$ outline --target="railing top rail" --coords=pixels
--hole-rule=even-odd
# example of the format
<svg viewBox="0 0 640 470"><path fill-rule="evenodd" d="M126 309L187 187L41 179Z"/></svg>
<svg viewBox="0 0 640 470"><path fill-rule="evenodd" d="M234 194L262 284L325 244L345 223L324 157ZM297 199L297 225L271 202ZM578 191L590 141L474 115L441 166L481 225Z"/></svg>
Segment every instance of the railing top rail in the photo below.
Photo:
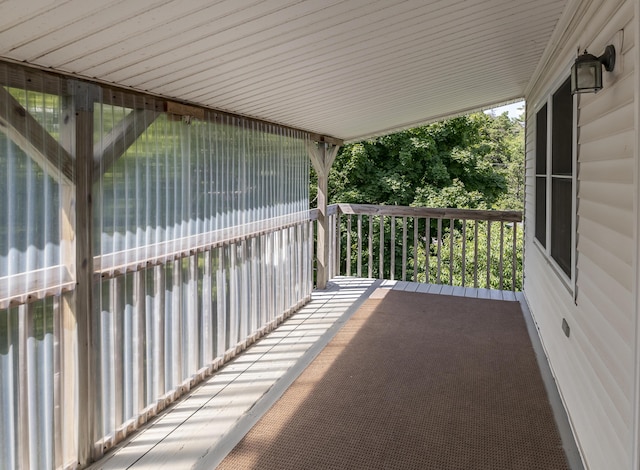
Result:
<svg viewBox="0 0 640 470"><path fill-rule="evenodd" d="M328 211L331 212L331 208L336 207L342 214L365 215L401 216L418 217L426 217L448 219L459 219L489 221L518 222L522 222L522 212L515 211L478 210L466 209L444 208L412 207L408 206L381 205L361 204L352 204L340 203L328 207Z"/></svg>
<svg viewBox="0 0 640 470"><path fill-rule="evenodd" d="M310 221L314 221L318 219L319 211L320 211L318 208L314 208L309 210L309 219ZM334 215L338 213L338 204L333 204L328 206L327 207L327 214L325 215Z"/></svg>

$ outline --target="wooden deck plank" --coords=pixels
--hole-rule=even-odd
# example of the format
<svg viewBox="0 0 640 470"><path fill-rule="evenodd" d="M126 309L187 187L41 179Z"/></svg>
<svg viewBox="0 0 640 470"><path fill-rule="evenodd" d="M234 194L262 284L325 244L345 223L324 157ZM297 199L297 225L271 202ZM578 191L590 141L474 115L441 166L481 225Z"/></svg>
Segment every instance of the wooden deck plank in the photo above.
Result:
<svg viewBox="0 0 640 470"><path fill-rule="evenodd" d="M489 289L483 288L479 288L478 290L477 288L478 294L478 298L490 299L491 297L491 293Z"/></svg>
<svg viewBox="0 0 640 470"><path fill-rule="evenodd" d="M503 300L508 301L517 301L516 295L514 292L510 291L503 291Z"/></svg>
<svg viewBox="0 0 640 470"><path fill-rule="evenodd" d="M503 300L503 297L502 292L503 291L491 289L493 290L490 290L490 298L494 300Z"/></svg>
<svg viewBox="0 0 640 470"><path fill-rule="evenodd" d="M476 298L478 297L478 288L468 287L466 288L465 289L465 297Z"/></svg>
<svg viewBox="0 0 640 470"><path fill-rule="evenodd" d="M442 295L452 295L454 290L453 286L449 285L443 285L441 290L440 293Z"/></svg>
<svg viewBox="0 0 640 470"><path fill-rule="evenodd" d="M453 289L452 295L464 297L465 295L465 288L460 286L454 286Z"/></svg>
<svg viewBox="0 0 640 470"><path fill-rule="evenodd" d="M428 293L435 294L440 294L442 287L441 285L437 284L430 284Z"/></svg>
<svg viewBox="0 0 640 470"><path fill-rule="evenodd" d="M430 285L430 284L423 283L419 283L419 285L416 291L416 292L427 293L428 293Z"/></svg>

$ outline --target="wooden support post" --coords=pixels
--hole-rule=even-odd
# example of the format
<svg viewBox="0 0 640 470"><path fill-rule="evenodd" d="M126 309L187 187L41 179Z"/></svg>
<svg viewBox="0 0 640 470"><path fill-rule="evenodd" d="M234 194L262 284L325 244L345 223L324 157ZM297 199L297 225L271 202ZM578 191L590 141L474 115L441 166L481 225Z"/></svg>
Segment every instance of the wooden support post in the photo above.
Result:
<svg viewBox="0 0 640 470"><path fill-rule="evenodd" d="M316 285L318 289L325 289L327 284L330 270L329 263L331 262L329 254L329 218L327 214L328 198L328 177L330 169L334 161L338 151L339 145L330 144L326 142L318 142L317 145L310 144L308 149L311 160L318 177L318 204L317 251L317 270Z"/></svg>
<svg viewBox="0 0 640 470"><path fill-rule="evenodd" d="M92 325L93 313L93 271L92 194L94 163L93 128L93 106L99 91L97 86L77 81L69 81L69 95L66 99L64 125L61 131L61 141L74 159L74 172L75 194L69 195L75 200L68 206L75 209L75 215L68 214L75 223L65 229L74 231L63 236L73 241L75 248L70 255L75 258L70 264L75 271L76 288L74 294L75 304L67 314L64 321L67 329L76 333L76 358L77 388L76 403L65 403L65 407L76 407L77 453L78 465L83 466L97 456L94 449L95 437L95 423L100 404L97 398L97 385L94 374L93 338L94 330ZM62 137L62 133L67 133L66 139ZM68 375L65 380L73 380ZM68 205L65 201L63 209Z"/></svg>

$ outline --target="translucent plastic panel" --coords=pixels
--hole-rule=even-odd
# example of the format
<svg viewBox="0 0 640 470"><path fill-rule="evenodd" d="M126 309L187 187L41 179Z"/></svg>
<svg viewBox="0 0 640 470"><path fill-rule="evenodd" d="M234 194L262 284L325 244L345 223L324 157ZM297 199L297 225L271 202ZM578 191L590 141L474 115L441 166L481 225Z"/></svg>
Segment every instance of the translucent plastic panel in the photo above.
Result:
<svg viewBox="0 0 640 470"><path fill-rule="evenodd" d="M96 148L105 149L94 190L97 197L94 221L96 228L95 251L100 257L98 267L106 269L182 253L193 248L304 220L308 209L308 158L306 148L306 134L237 118L212 114L206 120L188 119L134 108L137 104L123 96L121 107L112 103L98 105L95 112ZM126 141L116 135L128 133L137 137L120 146L109 145L113 141Z"/></svg>
<svg viewBox="0 0 640 470"><path fill-rule="evenodd" d="M48 175L24 152L4 134L0 133L0 175L4 180L0 187L0 277L23 273L60 264L59 239L60 241L59 216L60 195L58 183Z"/></svg>
<svg viewBox="0 0 640 470"><path fill-rule="evenodd" d="M0 167L0 306L8 298L37 291L48 291L56 294L55 287L70 276L59 266L67 260L63 252L65 247L61 240L65 237L63 219L73 224L74 215L71 211L70 190L73 177L72 159L68 153L70 134L65 123L65 101L58 93L62 86L54 77L46 80L46 93L44 79L41 75L26 77L19 68L9 71L9 66L0 64ZM67 230L68 240L72 239L71 232Z"/></svg>
<svg viewBox="0 0 640 470"><path fill-rule="evenodd" d="M54 326L54 300L50 298L46 300L8 310L0 310L0 469L20 468L24 462L29 461L29 468L53 468L54 450Z"/></svg>
<svg viewBox="0 0 640 470"><path fill-rule="evenodd" d="M16 464L19 460L17 453L18 399L19 370L18 355L19 348L18 341L18 309L0 310L0 468L18 468Z"/></svg>

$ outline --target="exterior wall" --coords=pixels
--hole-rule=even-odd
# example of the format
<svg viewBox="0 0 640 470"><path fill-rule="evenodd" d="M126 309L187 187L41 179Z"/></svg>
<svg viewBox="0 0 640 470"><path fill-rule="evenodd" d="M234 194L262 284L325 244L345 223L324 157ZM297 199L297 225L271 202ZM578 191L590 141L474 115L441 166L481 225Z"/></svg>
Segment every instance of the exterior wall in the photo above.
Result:
<svg viewBox="0 0 640 470"><path fill-rule="evenodd" d="M524 291L537 325L586 466L591 469L633 469L635 413L634 399L636 304L635 258L636 254L636 165L637 99L635 88L637 63L635 1L592 2L587 5L578 5L555 49L527 98L527 170L525 260ZM534 240L535 188L535 114L543 100L567 77L577 50L587 49L597 55L612 41L617 49L616 70L611 74L604 72L604 89L596 94L577 96L577 130L576 273L572 283L563 282L556 269ZM565 337L561 327L564 318L571 328L570 338Z"/></svg>

